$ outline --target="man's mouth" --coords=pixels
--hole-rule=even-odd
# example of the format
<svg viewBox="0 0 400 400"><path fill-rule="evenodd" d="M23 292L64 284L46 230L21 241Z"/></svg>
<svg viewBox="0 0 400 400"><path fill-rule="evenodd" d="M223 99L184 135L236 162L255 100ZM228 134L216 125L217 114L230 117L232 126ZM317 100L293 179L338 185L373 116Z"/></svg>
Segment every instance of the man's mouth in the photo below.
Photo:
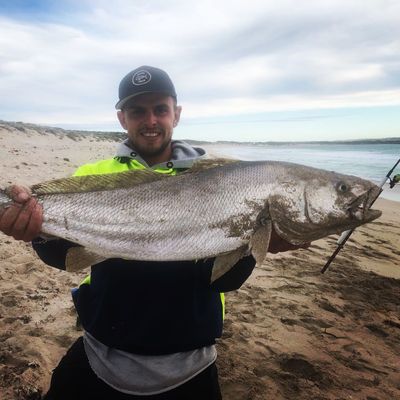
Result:
<svg viewBox="0 0 400 400"><path fill-rule="evenodd" d="M156 137L160 135L161 135L162 132L158 131L144 131L140 132L141 135L145 137L151 138Z"/></svg>
<svg viewBox="0 0 400 400"><path fill-rule="evenodd" d="M161 132L142 132L142 135L146 137L155 137L161 134L159 133Z"/></svg>

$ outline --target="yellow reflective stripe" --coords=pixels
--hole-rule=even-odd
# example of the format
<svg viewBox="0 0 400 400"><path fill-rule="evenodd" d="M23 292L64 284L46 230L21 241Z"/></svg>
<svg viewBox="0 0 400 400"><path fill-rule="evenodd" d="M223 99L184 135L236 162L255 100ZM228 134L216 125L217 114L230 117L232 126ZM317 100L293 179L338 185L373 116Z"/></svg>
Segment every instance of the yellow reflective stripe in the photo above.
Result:
<svg viewBox="0 0 400 400"><path fill-rule="evenodd" d="M83 165L76 170L73 176L81 176L90 175L105 174L122 172L130 170L129 165L130 164L122 163L114 159L109 159L107 160L103 160L96 163ZM139 167L135 167L135 169L139 169Z"/></svg>
<svg viewBox="0 0 400 400"><path fill-rule="evenodd" d="M133 159L131 160L130 160L129 164L127 164L130 168L128 169L137 169L139 170L146 169L146 167L138 161Z"/></svg>
<svg viewBox="0 0 400 400"><path fill-rule="evenodd" d="M91 281L91 276L90 274L84 278L81 282L79 286L83 285L84 284L90 285Z"/></svg>
<svg viewBox="0 0 400 400"><path fill-rule="evenodd" d="M175 175L177 174L177 171L172 168L165 169L159 168L154 169L154 171L156 171L154 172L166 174Z"/></svg>
<svg viewBox="0 0 400 400"><path fill-rule="evenodd" d="M94 175L101 174L117 173L126 171L131 170L142 170L148 168L136 160L130 160L129 163L122 163L117 160L113 158L114 159L109 159L100 161L92 164L85 164L78 168L73 175L74 176ZM154 171L158 173L176 175L177 171L172 168L155 168Z"/></svg>
<svg viewBox="0 0 400 400"><path fill-rule="evenodd" d="M220 293L221 302L222 306L222 318L224 321L225 317L225 297L224 293Z"/></svg>

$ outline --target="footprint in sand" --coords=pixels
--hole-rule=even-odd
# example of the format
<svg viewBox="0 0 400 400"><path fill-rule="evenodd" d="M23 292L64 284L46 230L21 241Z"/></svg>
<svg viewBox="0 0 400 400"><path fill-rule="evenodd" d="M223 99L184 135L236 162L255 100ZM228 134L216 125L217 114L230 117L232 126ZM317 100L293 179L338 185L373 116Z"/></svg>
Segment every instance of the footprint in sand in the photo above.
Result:
<svg viewBox="0 0 400 400"><path fill-rule="evenodd" d="M323 379L323 375L320 370L304 358L300 356L295 355L291 357L287 357L283 358L280 362L280 366L283 371L291 373L297 377L313 381L314 382L318 382Z"/></svg>

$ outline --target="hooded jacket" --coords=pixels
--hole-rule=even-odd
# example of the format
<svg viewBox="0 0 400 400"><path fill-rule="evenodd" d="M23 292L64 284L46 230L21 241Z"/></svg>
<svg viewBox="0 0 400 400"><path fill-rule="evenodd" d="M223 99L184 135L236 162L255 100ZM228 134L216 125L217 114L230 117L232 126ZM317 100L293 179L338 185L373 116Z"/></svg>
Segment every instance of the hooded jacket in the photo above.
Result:
<svg viewBox="0 0 400 400"><path fill-rule="evenodd" d="M224 306L220 293L238 289L251 273L255 265L255 261L251 255L240 260L231 270L210 285L210 280L214 259L191 261L151 262L117 259L109 259L91 267L90 277L80 287L75 300L76 308L84 329L100 342L110 347L137 354L158 355L182 352L214 344L216 338L220 337L222 333ZM115 158L84 165L77 170L75 175L114 173L134 169L150 168L136 151L126 141L119 145ZM192 147L182 141L172 141L172 160L151 167L157 172L175 174L190 167L197 159L207 157L203 149ZM62 239L50 241L34 240L33 246L39 256L45 263L60 269L65 269L65 258L67 249L77 245Z"/></svg>

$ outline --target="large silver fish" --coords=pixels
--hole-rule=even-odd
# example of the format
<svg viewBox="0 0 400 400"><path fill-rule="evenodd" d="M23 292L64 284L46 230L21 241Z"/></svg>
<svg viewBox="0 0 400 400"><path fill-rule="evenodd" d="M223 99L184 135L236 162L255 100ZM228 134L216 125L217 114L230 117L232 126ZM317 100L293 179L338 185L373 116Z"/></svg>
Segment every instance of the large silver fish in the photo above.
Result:
<svg viewBox="0 0 400 400"><path fill-rule="evenodd" d="M252 162L212 160L199 162L188 172L172 177L149 170L133 171L115 174L74 177L42 183L31 187L32 193L43 207L44 213L43 234L64 238L83 246L70 249L66 261L67 270L77 270L109 258L118 258L159 261L190 260L216 257L212 279L217 279L246 254L252 253L258 263L262 263L266 256L272 229L285 240L293 244L301 244L362 225L379 217L382 212L369 209L371 203L379 192L379 188L371 182L355 177L290 163L269 161ZM5 191L0 191L0 207L11 202Z"/></svg>

